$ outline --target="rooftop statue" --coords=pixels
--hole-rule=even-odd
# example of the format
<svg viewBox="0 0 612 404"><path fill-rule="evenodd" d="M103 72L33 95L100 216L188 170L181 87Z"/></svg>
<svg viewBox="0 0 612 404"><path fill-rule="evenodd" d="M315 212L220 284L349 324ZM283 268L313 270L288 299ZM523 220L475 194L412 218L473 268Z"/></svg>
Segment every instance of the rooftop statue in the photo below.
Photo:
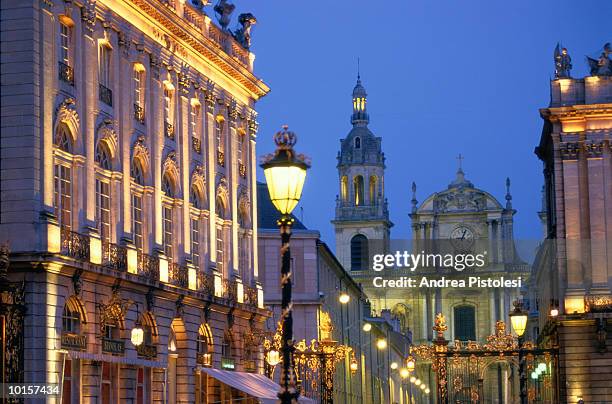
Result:
<svg viewBox="0 0 612 404"><path fill-rule="evenodd" d="M218 18L219 23L224 30L226 30L230 22L231 15L235 9L235 5L227 2L227 0L219 0L219 2L214 6L214 10L217 15L217 20Z"/></svg>
<svg viewBox="0 0 612 404"><path fill-rule="evenodd" d="M610 59L610 54L612 54L612 47L610 43L606 43L603 48L603 51L600 56L598 60L594 59L587 56L587 61L590 68L590 72L592 76L612 76L612 63Z"/></svg>
<svg viewBox="0 0 612 404"><path fill-rule="evenodd" d="M570 78L570 70L572 69L571 58L566 48L564 46L561 50L558 42L554 52L555 68L555 78Z"/></svg>
<svg viewBox="0 0 612 404"><path fill-rule="evenodd" d="M246 49L249 49L251 44L251 32L252 26L257 23L257 19L250 13L244 13L240 14L238 19L240 24L241 24L241 28L237 29L234 34L235 39Z"/></svg>

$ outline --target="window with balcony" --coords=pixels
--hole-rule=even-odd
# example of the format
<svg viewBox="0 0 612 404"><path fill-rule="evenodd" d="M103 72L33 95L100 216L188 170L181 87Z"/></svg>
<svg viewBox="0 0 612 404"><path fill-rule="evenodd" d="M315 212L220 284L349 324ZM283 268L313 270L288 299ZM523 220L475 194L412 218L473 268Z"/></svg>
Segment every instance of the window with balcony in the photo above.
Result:
<svg viewBox="0 0 612 404"><path fill-rule="evenodd" d="M475 309L473 306L467 305L463 305L454 307L454 322L455 340L464 341L476 341L476 332Z"/></svg>
<svg viewBox="0 0 612 404"><path fill-rule="evenodd" d="M133 71L134 111L134 119L141 124L145 124L145 87L145 70L143 64L136 64Z"/></svg>
<svg viewBox="0 0 612 404"><path fill-rule="evenodd" d="M98 48L98 69L99 91L99 100L112 107L112 92L110 88L111 86L111 60L112 48L106 43L101 43Z"/></svg>
<svg viewBox="0 0 612 404"><path fill-rule="evenodd" d="M58 68L59 75L59 79L71 85L74 85L74 81L73 58L72 54L73 50L73 27L71 22L68 18L64 17L60 19L59 36L59 70Z"/></svg>
<svg viewBox="0 0 612 404"><path fill-rule="evenodd" d="M199 101L196 99L192 99L191 103L189 125L190 123L190 130L193 150L197 153L201 153L201 142L200 138L201 118L201 107Z"/></svg>
<svg viewBox="0 0 612 404"><path fill-rule="evenodd" d="M173 140L175 136L174 123L174 111L175 107L174 102L174 87L170 82L166 81L164 84L164 97L163 101L164 109L164 130L165 136Z"/></svg>
<svg viewBox="0 0 612 404"><path fill-rule="evenodd" d="M96 218L97 226L101 239L103 243L111 243L111 216L110 193L110 183L102 179L98 178L96 180Z"/></svg>
<svg viewBox="0 0 612 404"><path fill-rule="evenodd" d="M200 228L199 230L200 224L198 218L191 218L191 257L193 265L198 269L200 265Z"/></svg>

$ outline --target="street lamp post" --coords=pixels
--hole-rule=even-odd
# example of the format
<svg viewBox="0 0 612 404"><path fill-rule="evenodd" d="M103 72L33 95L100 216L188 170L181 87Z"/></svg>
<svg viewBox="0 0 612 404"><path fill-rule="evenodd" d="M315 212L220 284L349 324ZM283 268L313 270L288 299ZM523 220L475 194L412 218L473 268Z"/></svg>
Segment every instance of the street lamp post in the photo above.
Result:
<svg viewBox="0 0 612 404"><path fill-rule="evenodd" d="M517 300L514 304L515 307L512 313L510 313L510 318L512 326L518 337L519 370L520 390L520 400L521 404L527 404L527 394L526 387L527 382L525 368L524 348L523 347L524 340L523 336L525 332L528 316L526 312L522 310L522 304Z"/></svg>
<svg viewBox="0 0 612 404"><path fill-rule="evenodd" d="M296 377L293 359L294 346L292 320L292 289L290 259L290 246L291 226L294 220L290 215L300 199L304 182L309 165L303 156L295 154L293 147L298 139L295 133L289 131L286 125L274 135L274 140L277 147L276 151L265 159L261 166L264 170L269 194L274 205L281 214L278 224L280 228L281 238L281 255L282 259L281 272L281 319L283 328L281 349L282 357L282 365L280 379L281 388L278 394L281 404L288 404L296 403L299 393L296 387Z"/></svg>

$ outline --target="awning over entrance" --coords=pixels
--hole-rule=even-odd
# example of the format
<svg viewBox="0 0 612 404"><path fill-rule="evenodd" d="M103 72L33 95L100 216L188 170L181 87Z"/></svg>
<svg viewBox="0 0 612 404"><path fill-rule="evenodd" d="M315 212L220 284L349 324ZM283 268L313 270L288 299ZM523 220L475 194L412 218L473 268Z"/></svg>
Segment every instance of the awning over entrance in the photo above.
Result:
<svg viewBox="0 0 612 404"><path fill-rule="evenodd" d="M58 350L58 352L68 354L73 359L83 359L103 362L118 363L129 365L157 368L166 368L168 363L164 362L121 356L117 356L105 354L98 354L86 352L69 350Z"/></svg>
<svg viewBox="0 0 612 404"><path fill-rule="evenodd" d="M256 398L260 399L262 404L276 404L278 400L277 396L280 386L276 383L263 375L259 374L241 372L225 371L212 368L201 368L202 371L221 382ZM304 404L314 404L314 401L305 397L300 397L298 401Z"/></svg>

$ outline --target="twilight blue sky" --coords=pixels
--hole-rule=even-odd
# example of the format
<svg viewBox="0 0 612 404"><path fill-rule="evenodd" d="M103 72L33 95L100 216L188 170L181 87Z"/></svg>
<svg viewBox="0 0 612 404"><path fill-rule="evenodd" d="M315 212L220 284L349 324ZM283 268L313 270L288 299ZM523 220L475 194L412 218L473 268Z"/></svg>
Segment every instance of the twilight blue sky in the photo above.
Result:
<svg viewBox="0 0 612 404"><path fill-rule="evenodd" d="M258 142L258 157L273 150L272 134L285 122L299 135L297 150L312 157L313 166L308 175L301 204L306 226L320 231L324 241L334 246L334 234L330 221L334 216L335 196L339 191L336 164L339 140L350 131L351 94L356 78L356 59L360 56L362 81L368 93L370 128L383 139L383 149L387 158L386 189L393 223L392 238L409 238L410 185L413 180L418 185L417 198L421 203L429 194L445 188L455 175L458 153L463 154L466 177L478 187L490 192L503 203L506 176L512 179L513 204L516 210L515 237L523 239L540 238L541 231L536 213L540 209L541 165L533 151L539 140L542 124L538 109L547 106L549 99L549 79L553 73L553 50L558 40L568 48L574 64L573 77L582 77L588 73L584 54L597 55L604 43L612 40L612 1L520 0L390 0L382 2L343 0L313 2L277 0L233 0L237 7L231 26L241 12L252 12L259 21L252 31L256 73L271 87L272 92L258 103L260 127Z"/></svg>

